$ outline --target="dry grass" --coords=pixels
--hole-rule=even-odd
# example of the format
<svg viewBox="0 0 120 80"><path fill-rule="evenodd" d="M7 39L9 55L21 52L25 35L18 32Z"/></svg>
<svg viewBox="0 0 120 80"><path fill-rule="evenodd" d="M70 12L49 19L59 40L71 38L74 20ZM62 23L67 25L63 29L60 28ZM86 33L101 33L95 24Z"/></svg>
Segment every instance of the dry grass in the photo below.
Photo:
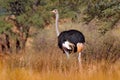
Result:
<svg viewBox="0 0 120 80"><path fill-rule="evenodd" d="M61 50L59 50L56 43L57 43L57 39L55 34L54 27L40 31L39 36L38 34L35 38L35 42L33 43L34 47L33 50L27 50L26 52L19 54L1 55L0 58L0 80L119 80L120 78L120 65L119 60L115 60L117 61L113 63L111 63L106 59L105 54L109 52L106 51L109 46L104 44L105 43L109 44L113 41L114 44L110 50L110 52L109 53L111 58L108 57L110 60L120 56L120 55L115 56L117 55L114 54L118 53L119 55L119 39L120 41L119 34L119 29L113 30L111 35L110 36L110 32L104 36L101 37L101 36L96 29L93 28L96 26L88 26L80 24L66 23L64 25L60 25L61 32L62 30L73 29L73 28L79 30L83 32L86 38L86 46L83 52L82 57L82 61L83 65L82 66L83 68L81 69L78 64L77 57L78 56L76 52L76 54L71 54L69 60L67 60L65 54L63 54ZM111 36L113 36L114 36L114 40L113 37L112 37L112 41L111 38ZM113 57L112 53L113 54L115 55ZM105 56L105 60L104 58Z"/></svg>
<svg viewBox="0 0 120 80"><path fill-rule="evenodd" d="M109 64L104 61L100 62L102 63L83 64L83 69L80 69L77 62L75 58L71 58L71 60L65 60L67 59L63 56L57 55L48 55L48 57L45 53L44 55L39 54L31 54L28 58L28 54L24 55L22 58L23 54L20 55L14 55L14 59L13 57L10 57L10 58L0 62L0 80L119 80L120 78L120 66L119 62L117 62L113 64ZM55 53L54 51L53 53ZM16 56L18 57L15 57Z"/></svg>

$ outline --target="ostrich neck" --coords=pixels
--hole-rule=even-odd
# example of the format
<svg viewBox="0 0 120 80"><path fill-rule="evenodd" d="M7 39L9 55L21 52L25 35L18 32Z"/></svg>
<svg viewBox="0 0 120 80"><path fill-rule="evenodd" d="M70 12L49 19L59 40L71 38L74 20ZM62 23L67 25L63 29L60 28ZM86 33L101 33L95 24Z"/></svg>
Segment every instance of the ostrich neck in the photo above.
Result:
<svg viewBox="0 0 120 80"><path fill-rule="evenodd" d="M55 21L56 33L58 37L60 33L58 29L58 26L59 14L56 14L56 23Z"/></svg>

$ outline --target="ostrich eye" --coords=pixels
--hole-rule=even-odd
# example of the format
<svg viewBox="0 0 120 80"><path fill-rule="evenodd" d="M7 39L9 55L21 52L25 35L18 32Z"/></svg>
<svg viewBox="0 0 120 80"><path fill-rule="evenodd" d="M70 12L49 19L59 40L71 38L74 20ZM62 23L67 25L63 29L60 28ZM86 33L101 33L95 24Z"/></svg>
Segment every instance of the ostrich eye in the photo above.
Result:
<svg viewBox="0 0 120 80"><path fill-rule="evenodd" d="M54 13L57 13L57 9L53 10L56 12Z"/></svg>
<svg viewBox="0 0 120 80"><path fill-rule="evenodd" d="M58 11L56 10L55 8L54 12Z"/></svg>

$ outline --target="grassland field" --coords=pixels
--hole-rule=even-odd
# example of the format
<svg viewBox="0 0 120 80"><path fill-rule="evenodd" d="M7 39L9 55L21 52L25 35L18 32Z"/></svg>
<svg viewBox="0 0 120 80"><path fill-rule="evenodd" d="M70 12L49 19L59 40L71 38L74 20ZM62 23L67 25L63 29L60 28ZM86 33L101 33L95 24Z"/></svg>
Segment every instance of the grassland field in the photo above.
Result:
<svg viewBox="0 0 120 80"><path fill-rule="evenodd" d="M25 52L22 52L18 54L8 54L4 55L4 54L0 56L0 80L120 80L120 64L119 59L115 61L116 57L119 57L120 51L119 47L120 35L120 30L119 26L113 30L109 31L104 37L102 36L101 35L97 29L100 28L95 25L96 24L91 24L87 25L79 23L64 23L59 26L60 27L60 31L72 29L76 29L82 31L85 36L86 40L85 47L83 51L82 58L82 69L79 67L77 59L77 53L73 54L70 54L70 59L68 60L66 59L66 55L62 53L62 52L57 46L57 38L55 33L54 24L48 28L48 27L43 30L39 31L39 34L34 38L34 42L32 43L31 44L35 47L27 48ZM104 41L110 43L112 42L113 40L114 44L110 52L108 53L110 54L108 58L106 58L106 47L110 47L108 46L103 45ZM112 41L113 37L111 39L111 36L114 36L114 41L113 39ZM105 59L104 57L105 55ZM115 60L114 58L115 56Z"/></svg>

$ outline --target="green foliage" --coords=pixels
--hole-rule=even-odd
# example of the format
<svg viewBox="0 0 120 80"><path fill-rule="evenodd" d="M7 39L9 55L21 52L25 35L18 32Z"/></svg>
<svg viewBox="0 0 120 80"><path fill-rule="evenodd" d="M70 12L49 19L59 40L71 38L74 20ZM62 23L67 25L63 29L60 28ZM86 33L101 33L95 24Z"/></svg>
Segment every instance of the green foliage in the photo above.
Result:
<svg viewBox="0 0 120 80"><path fill-rule="evenodd" d="M13 26L10 24L6 24L6 22L4 20L5 17L4 16L0 16L0 33L8 30Z"/></svg>
<svg viewBox="0 0 120 80"><path fill-rule="evenodd" d="M92 0L88 1L88 3L87 7L84 12L86 15L84 18L84 22L85 21L88 23L92 20L96 18L101 21L102 21L102 24L104 24L100 26L105 26L99 29L105 32L103 33L106 33L106 31L110 30L108 29L113 29L113 27L120 19L120 1L118 0L113 0L115 1L111 0L97 0L93 1L95 0L90 1Z"/></svg>
<svg viewBox="0 0 120 80"><path fill-rule="evenodd" d="M76 3L76 0L71 0L71 2L66 0L64 1L54 0L48 1L50 0L25 0L27 1L19 0L9 0L5 1L3 0L0 2L8 5L1 5L1 6L6 8L11 15L11 13L17 15L17 18L20 23L27 25L33 25L40 28L44 27L46 25L51 23L51 16L50 11L55 8L59 9L61 15L60 15L61 17L59 18L71 18L75 16L76 14L75 10L76 11L78 11L78 7L75 6L79 4L77 3L78 1ZM15 9L17 7L18 9L13 10L12 8L14 8L10 6L11 2L12 3L16 1L20 3L20 6L19 6L16 4L14 4L15 8L14 6ZM21 11L21 8L25 10Z"/></svg>
<svg viewBox="0 0 120 80"><path fill-rule="evenodd" d="M82 0L0 0L0 3L1 7L7 9L8 13L11 14L11 13L17 15L17 18L19 22L25 25L33 25L39 28L44 28L44 26L51 23L51 16L50 11L55 8L59 9L60 14L60 18L69 18L75 21L79 22L80 14L84 15L82 17L84 21L84 22L88 23L92 20L96 18L101 21L103 21L104 26L105 27L100 29L102 30L106 29L108 30L112 27L119 21L120 7L120 1L118 0L84 0L86 1ZM13 5L15 6L13 7L9 6L11 5L9 4L13 3L17 1L18 3ZM19 2L20 5L18 5ZM14 8L16 9L14 10L13 8ZM109 28L107 27L109 26Z"/></svg>

